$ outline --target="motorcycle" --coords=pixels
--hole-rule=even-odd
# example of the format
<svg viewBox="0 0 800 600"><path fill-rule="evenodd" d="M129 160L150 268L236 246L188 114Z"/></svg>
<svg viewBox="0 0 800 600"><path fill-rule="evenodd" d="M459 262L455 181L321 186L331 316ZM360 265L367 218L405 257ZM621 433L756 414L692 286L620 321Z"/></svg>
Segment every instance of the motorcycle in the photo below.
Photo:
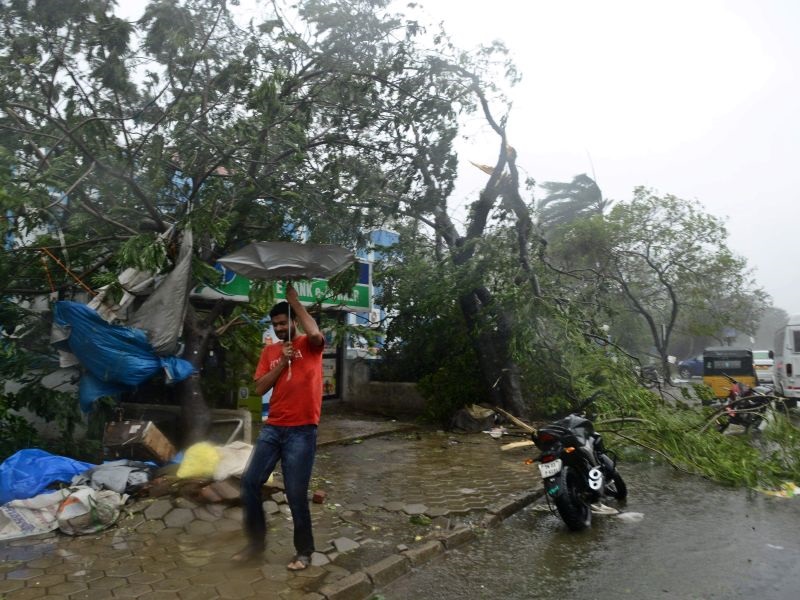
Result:
<svg viewBox="0 0 800 600"><path fill-rule="evenodd" d="M722 433L732 424L743 426L746 433L752 428L758 428L765 418L767 409L771 407L772 402L775 398L734 379L726 375L732 384L727 397L721 405L721 413L717 421L717 430Z"/></svg>
<svg viewBox="0 0 800 600"><path fill-rule="evenodd" d="M571 414L566 417L545 426L531 433L532 440L541 453L537 460L548 503L552 500L558 513L570 530L577 531L590 527L592 515L592 504L598 503L605 497L611 497L623 502L627 496L627 487L616 466L616 456L605 449L602 438L595 430L591 420L577 414Z"/></svg>

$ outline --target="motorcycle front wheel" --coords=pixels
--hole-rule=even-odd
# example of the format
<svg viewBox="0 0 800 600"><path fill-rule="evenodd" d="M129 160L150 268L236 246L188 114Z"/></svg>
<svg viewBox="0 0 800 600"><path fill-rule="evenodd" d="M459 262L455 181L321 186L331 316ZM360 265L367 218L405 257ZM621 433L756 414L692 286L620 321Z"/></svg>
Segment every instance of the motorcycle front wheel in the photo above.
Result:
<svg viewBox="0 0 800 600"><path fill-rule="evenodd" d="M561 476L561 492L554 500L557 511L569 529L573 531L579 531L591 526L591 508L589 502L583 497L583 486L582 475L575 469L565 465L562 469Z"/></svg>
<svg viewBox="0 0 800 600"><path fill-rule="evenodd" d="M628 492L626 484L620 473L615 470L611 480L605 485L605 494L610 497L614 498L621 501L626 499Z"/></svg>

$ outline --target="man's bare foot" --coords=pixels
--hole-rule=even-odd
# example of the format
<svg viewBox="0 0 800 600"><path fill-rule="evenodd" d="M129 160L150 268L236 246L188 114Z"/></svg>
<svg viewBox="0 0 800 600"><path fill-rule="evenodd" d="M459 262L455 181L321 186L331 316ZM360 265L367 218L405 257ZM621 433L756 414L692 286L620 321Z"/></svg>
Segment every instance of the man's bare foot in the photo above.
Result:
<svg viewBox="0 0 800 600"><path fill-rule="evenodd" d="M303 555L296 555L292 560L287 566L287 569L291 571L297 571L306 569L310 564L310 557Z"/></svg>
<svg viewBox="0 0 800 600"><path fill-rule="evenodd" d="M263 556L264 548L248 545L231 557L231 561L235 563L242 564L248 563L259 559Z"/></svg>

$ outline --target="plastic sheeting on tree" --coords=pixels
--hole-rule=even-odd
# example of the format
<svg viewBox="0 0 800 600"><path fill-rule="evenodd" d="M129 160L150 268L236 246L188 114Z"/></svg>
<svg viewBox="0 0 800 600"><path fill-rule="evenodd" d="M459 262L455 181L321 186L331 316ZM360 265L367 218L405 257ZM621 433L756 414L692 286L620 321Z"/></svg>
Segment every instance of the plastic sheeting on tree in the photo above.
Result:
<svg viewBox="0 0 800 600"><path fill-rule="evenodd" d="M166 356L173 354L177 351L178 341L187 307L191 280L191 271L193 238L191 230L186 229L183 233L179 254L173 270L163 279L155 290L134 313L128 324L132 327L144 330L157 355Z"/></svg>
<svg viewBox="0 0 800 600"><path fill-rule="evenodd" d="M103 396L112 396L135 387L151 378L161 370L165 372L167 383L175 383L184 380L194 372L194 368L188 361L174 357L158 357L143 330L110 324L104 321L96 311L83 304L59 300L54 307L54 327L60 329L64 334L55 347L73 352L85 369L79 385L79 396L81 409L86 412L90 411L95 400Z"/></svg>
<svg viewBox="0 0 800 600"><path fill-rule="evenodd" d="M110 305L106 294L109 286L100 289L100 293L89 302L88 306L96 310L105 321L122 323L145 331L156 354L163 356L173 355L177 350L179 338L188 304L189 292L191 285L191 270L193 239L192 231L188 228L182 232L179 253L173 269L165 276L156 275L149 271L143 271L133 268L125 269L118 277L118 281L123 290L123 298L116 304ZM157 243L166 244L175 236L173 227L161 235ZM134 300L138 297L147 297L138 308L134 309ZM60 366L68 366L63 359Z"/></svg>

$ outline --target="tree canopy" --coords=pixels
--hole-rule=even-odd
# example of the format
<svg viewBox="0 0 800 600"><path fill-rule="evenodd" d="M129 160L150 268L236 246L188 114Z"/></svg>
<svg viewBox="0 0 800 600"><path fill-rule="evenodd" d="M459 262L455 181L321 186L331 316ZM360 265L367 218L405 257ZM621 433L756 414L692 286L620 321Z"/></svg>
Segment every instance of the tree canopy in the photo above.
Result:
<svg viewBox="0 0 800 600"><path fill-rule="evenodd" d="M630 202L619 202L605 215L574 222L555 245L555 255L567 269L579 270L593 286L599 286L605 291L605 303L615 311L627 310L635 314L647 333L652 346L666 368L673 332L677 329L689 335L721 338L726 327L754 334L768 298L756 285L743 258L735 255L727 245L727 233L722 220L705 212L697 202L684 200L671 195L660 195L646 188L637 188Z"/></svg>
<svg viewBox="0 0 800 600"><path fill-rule="evenodd" d="M5 251L0 255L0 328L2 332L0 379L19 379L42 366L41 314L49 298L83 299L103 285L120 294L118 275L130 266L160 276L174 268L182 241L192 239L193 283L216 283L215 260L252 240L298 240L364 248L373 229L388 226L400 233L400 242L378 266L383 304L393 317L387 331L387 358L438 403L432 416L443 420L460 405L483 400L522 415L547 415L574 408L597 387L616 391L618 401L604 405L605 412L655 410L654 396L636 388L628 355L645 334L665 363L674 330L711 335L725 325L751 331L766 301L741 260L727 248L723 223L693 203L639 187L630 201L609 202L589 176L543 184L545 195L537 204L532 181L520 182L517 153L509 138L510 107L502 92L519 78L502 45L495 43L467 53L455 48L440 28L426 27L412 15L395 14L390 0L307 0L266 3L259 19L241 25L225 0L152 0L135 23L120 18L106 0L0 0L0 204ZM183 322L183 354L202 375L210 349L222 344L238 367L258 351L259 330L251 324L263 315L269 295L256 290L246 306L219 301L190 304ZM453 145L465 116L480 117L494 137L496 158L479 193L469 199L462 227L450 207L459 160ZM200 375L180 383L184 444L202 438L209 423L209 406ZM26 425L7 411L21 407L22 396L1 395L0 420L28 436ZM669 438L669 418L653 415L654 435Z"/></svg>
<svg viewBox="0 0 800 600"><path fill-rule="evenodd" d="M416 20L391 13L387 0L306 0L296 4L270 3L259 21L240 26L223 0L153 0L136 23L116 17L113 3L97 0L75 0L65 3L15 0L2 2L0 56L0 175L3 179L4 233L9 242L0 264L0 294L20 300L53 292L63 299L110 282L127 266L163 273L173 266L182 232L192 230L196 282L215 280L210 267L217 257L253 239L300 239L362 248L370 230L404 215L428 220L454 239L446 208L458 164L452 146L460 116L482 106L486 115L493 83L482 75L505 62L502 46L492 46L471 55L455 50L441 30L425 30ZM185 355L199 368L218 331L227 331L241 309L222 303L201 312L190 306L184 323ZM182 383L186 430L202 433L209 417L196 381Z"/></svg>

